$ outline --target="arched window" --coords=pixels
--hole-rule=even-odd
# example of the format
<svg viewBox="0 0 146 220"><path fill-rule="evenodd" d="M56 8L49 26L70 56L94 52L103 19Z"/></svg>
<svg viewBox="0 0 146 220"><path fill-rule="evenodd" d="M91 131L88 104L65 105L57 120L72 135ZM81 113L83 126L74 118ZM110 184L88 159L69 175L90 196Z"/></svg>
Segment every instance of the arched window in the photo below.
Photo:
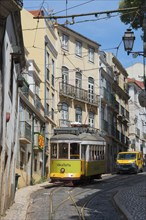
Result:
<svg viewBox="0 0 146 220"><path fill-rule="evenodd" d="M67 93L67 89L68 77L69 73L68 75L68 68L64 66L62 68L62 89L65 94Z"/></svg>
<svg viewBox="0 0 146 220"><path fill-rule="evenodd" d="M91 77L89 77L88 80L88 94L89 102L92 102L93 104L94 98L94 79Z"/></svg>
<svg viewBox="0 0 146 220"><path fill-rule="evenodd" d="M61 116L61 125L63 126L67 126L68 125L69 113L68 108L69 110L68 104L64 103L62 103L62 107Z"/></svg>
<svg viewBox="0 0 146 220"><path fill-rule="evenodd" d="M82 76L81 72L76 72L76 87L81 88L82 88Z"/></svg>
<svg viewBox="0 0 146 220"><path fill-rule="evenodd" d="M94 127L94 113L93 112L89 112L89 123L90 127Z"/></svg>
<svg viewBox="0 0 146 220"><path fill-rule="evenodd" d="M80 107L76 107L76 114L75 112L76 115L75 116L76 122L82 123L82 109Z"/></svg>
<svg viewBox="0 0 146 220"><path fill-rule="evenodd" d="M69 72L67 67L63 66L62 69L62 82L64 83L68 83L68 72Z"/></svg>
<svg viewBox="0 0 146 220"><path fill-rule="evenodd" d="M76 79L75 83L76 87L76 94L78 99L79 97L79 100L82 96L81 97L82 93L82 89L81 91L82 85L82 76L81 72L76 72Z"/></svg>

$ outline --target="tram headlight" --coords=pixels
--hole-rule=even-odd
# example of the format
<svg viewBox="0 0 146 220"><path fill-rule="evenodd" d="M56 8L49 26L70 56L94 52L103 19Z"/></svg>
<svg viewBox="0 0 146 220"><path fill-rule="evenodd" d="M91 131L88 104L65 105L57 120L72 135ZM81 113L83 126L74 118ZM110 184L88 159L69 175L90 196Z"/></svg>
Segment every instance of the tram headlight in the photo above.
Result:
<svg viewBox="0 0 146 220"><path fill-rule="evenodd" d="M60 173L64 173L65 171L64 167L63 169L62 167L60 170Z"/></svg>

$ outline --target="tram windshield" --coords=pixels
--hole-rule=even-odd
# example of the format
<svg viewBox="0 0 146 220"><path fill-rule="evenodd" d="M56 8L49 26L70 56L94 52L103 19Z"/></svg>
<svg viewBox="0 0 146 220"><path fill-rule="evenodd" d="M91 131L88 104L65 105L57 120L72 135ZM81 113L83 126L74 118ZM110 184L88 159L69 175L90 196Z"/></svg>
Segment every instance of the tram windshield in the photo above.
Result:
<svg viewBox="0 0 146 220"><path fill-rule="evenodd" d="M68 144L66 143L60 143L59 146L59 153L58 158L61 159L68 159Z"/></svg>
<svg viewBox="0 0 146 220"><path fill-rule="evenodd" d="M80 149L80 145L77 143L71 143L70 146L70 159L79 159L80 150L78 149Z"/></svg>

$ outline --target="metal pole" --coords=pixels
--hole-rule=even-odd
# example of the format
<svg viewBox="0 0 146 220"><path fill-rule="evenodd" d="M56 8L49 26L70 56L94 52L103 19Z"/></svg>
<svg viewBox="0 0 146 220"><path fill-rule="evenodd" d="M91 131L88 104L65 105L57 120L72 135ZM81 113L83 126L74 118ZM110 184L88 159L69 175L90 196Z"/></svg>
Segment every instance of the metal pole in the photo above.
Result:
<svg viewBox="0 0 146 220"><path fill-rule="evenodd" d="M46 50L47 42L45 42L44 47L45 45L44 56L44 117L46 114ZM44 147L42 153L43 166L42 167L42 177L46 176L45 175L45 154L46 140L46 136L45 138L46 132L46 126L44 125L45 126L44 129Z"/></svg>
<svg viewBox="0 0 146 220"><path fill-rule="evenodd" d="M44 141L44 145L42 153L43 166L42 167L42 177L46 176L45 175L45 150L46 144L45 131L45 125L43 129Z"/></svg>
<svg viewBox="0 0 146 220"><path fill-rule="evenodd" d="M30 175L30 185L33 185L33 164L34 154L33 150L34 146L34 121L35 117L33 113L32 118L32 138L31 153L31 160Z"/></svg>

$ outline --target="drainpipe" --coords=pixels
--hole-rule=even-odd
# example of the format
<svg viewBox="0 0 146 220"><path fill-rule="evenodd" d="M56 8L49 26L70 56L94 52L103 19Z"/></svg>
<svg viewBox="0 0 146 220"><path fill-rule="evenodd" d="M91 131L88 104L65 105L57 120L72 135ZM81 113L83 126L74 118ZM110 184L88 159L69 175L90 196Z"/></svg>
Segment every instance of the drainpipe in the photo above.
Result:
<svg viewBox="0 0 146 220"><path fill-rule="evenodd" d="M35 116L33 113L32 118L32 139L31 144L32 142L31 149L31 160L30 175L30 185L33 185L33 165L34 153L33 148L34 150L34 122Z"/></svg>
<svg viewBox="0 0 146 220"><path fill-rule="evenodd" d="M46 50L47 42L46 41L44 47L45 45L44 55L44 118L46 114L46 79L47 81L46 76ZM45 175L45 154L46 140L46 127L44 123L44 130L43 128L44 133L43 131L44 135L44 147L42 153L43 166L42 167L42 177L46 176Z"/></svg>

